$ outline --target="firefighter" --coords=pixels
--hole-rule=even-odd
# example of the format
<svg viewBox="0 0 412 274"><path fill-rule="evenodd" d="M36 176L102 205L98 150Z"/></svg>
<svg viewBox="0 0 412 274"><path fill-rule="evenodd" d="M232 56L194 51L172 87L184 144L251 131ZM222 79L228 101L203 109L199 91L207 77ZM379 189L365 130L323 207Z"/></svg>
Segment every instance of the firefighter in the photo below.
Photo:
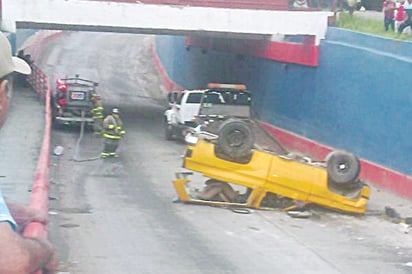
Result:
<svg viewBox="0 0 412 274"><path fill-rule="evenodd" d="M104 109L101 103L101 101L100 97L96 94L92 94L91 99L92 104L93 102L93 107L91 110L93 120L93 128L94 134L98 135L102 135L103 133L103 117L104 119L103 111Z"/></svg>
<svg viewBox="0 0 412 274"><path fill-rule="evenodd" d="M111 157L116 157L118 156L116 152L121 139L126 133L123 127L123 123L119 115L119 108L113 108L111 114L106 117L103 121L103 127L104 131L103 135L104 139L104 148L101 154L102 158Z"/></svg>

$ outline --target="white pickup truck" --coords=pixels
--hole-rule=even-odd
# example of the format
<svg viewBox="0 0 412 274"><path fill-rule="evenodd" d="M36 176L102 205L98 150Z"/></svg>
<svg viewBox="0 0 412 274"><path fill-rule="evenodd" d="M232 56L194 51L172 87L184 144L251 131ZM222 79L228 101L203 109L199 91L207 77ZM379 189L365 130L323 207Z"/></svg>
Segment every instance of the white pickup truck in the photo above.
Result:
<svg viewBox="0 0 412 274"><path fill-rule="evenodd" d="M197 124L194 117L198 114L202 97L205 90L199 90L191 90L175 91L168 94L169 107L164 113L164 120L165 136L167 140L179 139L183 140L188 131L189 128L193 128L197 126Z"/></svg>
<svg viewBox="0 0 412 274"><path fill-rule="evenodd" d="M187 134L198 126L208 124L210 130L215 125L220 124L220 120L224 120L228 117L237 117L250 118L250 109L251 99L245 85L239 84L207 83L207 89L200 89L177 91L172 92L168 94L169 107L164 114L164 118L165 136L167 140L179 139L183 140Z"/></svg>

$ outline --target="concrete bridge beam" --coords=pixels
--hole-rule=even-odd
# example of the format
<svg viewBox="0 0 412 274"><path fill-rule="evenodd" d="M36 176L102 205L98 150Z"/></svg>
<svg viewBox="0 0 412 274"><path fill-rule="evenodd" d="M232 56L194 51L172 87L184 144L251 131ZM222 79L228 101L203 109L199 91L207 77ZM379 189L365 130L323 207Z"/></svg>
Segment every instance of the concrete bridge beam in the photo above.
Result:
<svg viewBox="0 0 412 274"><path fill-rule="evenodd" d="M2 0L2 31L15 32L17 28L53 29L116 32L187 35L196 32L207 34L227 36L232 35L238 37L262 39L270 39L279 35L312 35L316 37L316 44L325 37L328 18L333 13L326 11L278 11L216 8L202 7L157 5L133 3L69 0L65 1L49 0Z"/></svg>

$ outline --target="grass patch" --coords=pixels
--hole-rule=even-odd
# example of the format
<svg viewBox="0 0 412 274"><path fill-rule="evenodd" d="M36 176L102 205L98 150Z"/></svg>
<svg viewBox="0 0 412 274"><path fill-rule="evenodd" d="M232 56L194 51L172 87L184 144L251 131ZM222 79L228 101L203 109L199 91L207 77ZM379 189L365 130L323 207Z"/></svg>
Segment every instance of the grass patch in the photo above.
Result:
<svg viewBox="0 0 412 274"><path fill-rule="evenodd" d="M367 33L383 37L400 40L412 40L410 34L400 34L390 31L385 32L384 29L383 19L381 20L364 18L355 14L351 16L347 13L340 13L338 18L336 22L337 27L351 30L360 32Z"/></svg>

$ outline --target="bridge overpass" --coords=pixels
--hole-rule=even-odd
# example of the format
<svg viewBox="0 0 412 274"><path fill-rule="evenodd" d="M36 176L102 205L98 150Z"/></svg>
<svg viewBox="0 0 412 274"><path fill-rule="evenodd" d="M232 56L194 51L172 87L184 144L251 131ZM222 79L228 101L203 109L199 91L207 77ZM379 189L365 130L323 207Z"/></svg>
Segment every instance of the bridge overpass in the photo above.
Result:
<svg viewBox="0 0 412 274"><path fill-rule="evenodd" d="M282 0L270 1L266 0L254 1L247 0L237 1L229 1L211 0L207 1L181 0L150 0L142 1L121 0L117 1L41 0L34 1L18 0L1 0L1 30L14 33L19 29L40 29L74 31L85 31L174 35L187 36L187 46L201 47L206 49L221 50L242 54L247 54L268 59L311 66L318 66L318 47L320 40L325 38L329 19L333 14L332 12L312 9L293 8L288 6L289 1Z"/></svg>
<svg viewBox="0 0 412 274"><path fill-rule="evenodd" d="M142 1L116 1L44 0L31 1L21 0L2 0L1 8L2 14L1 27L3 31L15 32L17 28L111 32L155 34L195 35L207 35L225 37L237 37L251 39L279 40L279 35L307 35L316 37L316 43L325 36L328 19L332 14L331 12L317 10L284 10L287 8L283 2L277 1L240 1L240 8L228 8L221 7L224 2L228 7L235 7L239 1ZM204 6L195 6L203 2ZM261 7L269 9L262 11ZM185 5L176 5L181 2Z"/></svg>

